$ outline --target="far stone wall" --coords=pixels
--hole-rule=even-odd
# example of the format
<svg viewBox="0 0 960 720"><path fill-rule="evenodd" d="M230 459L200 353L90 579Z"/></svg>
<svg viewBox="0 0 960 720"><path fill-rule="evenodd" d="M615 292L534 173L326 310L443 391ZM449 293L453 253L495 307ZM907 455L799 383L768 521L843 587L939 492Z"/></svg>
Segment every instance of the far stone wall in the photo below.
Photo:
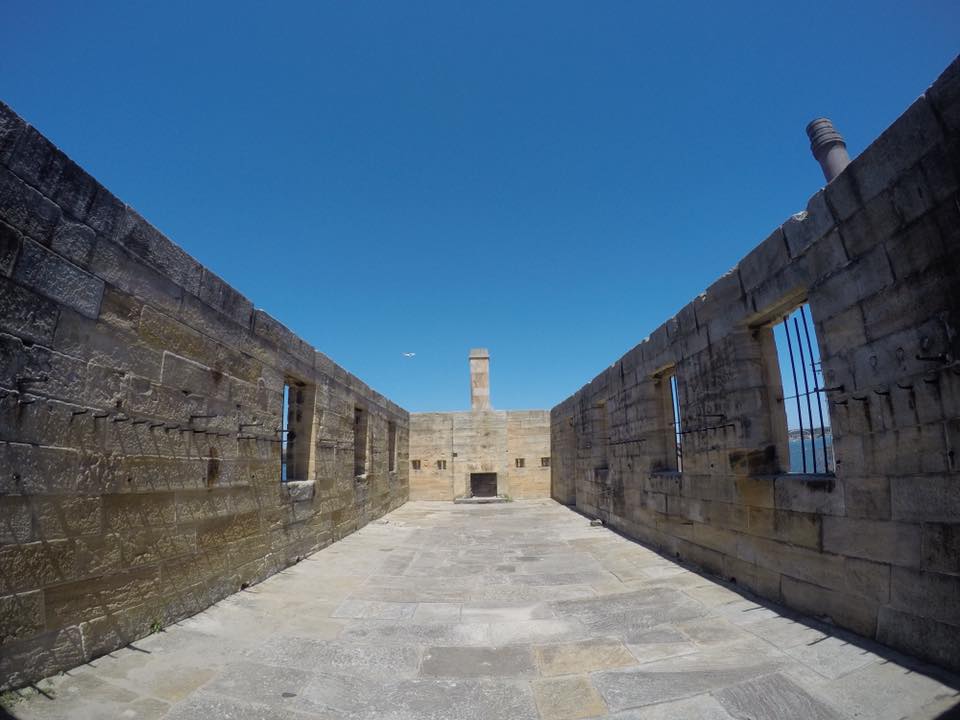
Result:
<svg viewBox="0 0 960 720"><path fill-rule="evenodd" d="M0 644L0 689L18 686L100 656L262 579L406 502L408 494L408 414L307 344L181 250L98 183L4 105L0 104ZM292 396L289 427L296 432L288 466L291 482L281 483L281 397L286 384Z"/></svg>
<svg viewBox="0 0 960 720"><path fill-rule="evenodd" d="M764 596L944 666L960 669L960 178L960 63L958 59L902 116L807 204L806 214L791 218L702 294L552 411L553 497L628 534ZM836 468L831 474L788 473L784 401L770 324L786 310L807 300L819 341L833 431ZM679 380L683 471L676 468L669 377Z"/></svg>
<svg viewBox="0 0 960 720"><path fill-rule="evenodd" d="M498 473L498 492L514 499L544 498L550 496L550 414L546 410L518 411L481 410L443 413L414 413L410 415L410 463L419 462L419 468L410 468L410 500L451 500L468 494L471 473Z"/></svg>

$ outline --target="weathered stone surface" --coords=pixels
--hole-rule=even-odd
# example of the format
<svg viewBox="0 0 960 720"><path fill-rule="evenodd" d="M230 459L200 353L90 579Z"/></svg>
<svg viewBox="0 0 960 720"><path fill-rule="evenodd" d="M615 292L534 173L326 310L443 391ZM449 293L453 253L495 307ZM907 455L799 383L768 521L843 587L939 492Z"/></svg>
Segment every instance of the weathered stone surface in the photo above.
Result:
<svg viewBox="0 0 960 720"><path fill-rule="evenodd" d="M193 614L244 585L258 581L399 506L408 496L408 414L335 364L314 365L315 350L278 323L258 323L270 340L254 334L252 304L151 226L5 106L0 106L0 361L0 465L10 470L1 476L0 595L41 592L45 624L17 623L17 661L28 670L9 675L19 684L66 665L56 626L79 621L82 658L107 652L147 633L151 627ZM315 453L304 464L304 485L280 487L280 449L276 441L285 382L309 388L308 422L324 423L325 451L300 443ZM358 487L345 459L354 442L352 422L355 407L368 412L366 486ZM104 712L163 712L146 700L136 707L126 701ZM162 574L163 588L134 587L129 578Z"/></svg>
<svg viewBox="0 0 960 720"><path fill-rule="evenodd" d="M764 674L767 670L762 666L745 666L741 668L673 670L661 663L673 663L673 659L655 663L650 663L640 668L602 672L593 676L593 681L611 710L620 710L678 699L714 690Z"/></svg>
<svg viewBox="0 0 960 720"><path fill-rule="evenodd" d="M188 565L177 560L162 566L162 598L80 623L84 647L100 653L124 638L138 638L131 648L114 652L52 680L53 702L34 696L15 709L21 718L98 718L108 711L124 718L126 710L197 718L220 712L237 717L333 717L347 720L516 717L707 718L767 717L770 707L780 706L790 718L802 707L817 716L833 708L837 717L901 717L909 711L929 720L958 702L921 667L901 667L904 657L880 655L823 625L744 599L723 585L697 575L549 501L523 501L487 508L413 502L261 583L235 595L246 559L257 566L257 541L248 538L229 546L230 561L213 552ZM621 583L614 575L596 588L592 601L555 601L547 607L556 617L524 620L537 605L516 599L531 587L514 583L502 560L528 557L577 559L587 555L610 569L632 565L659 571ZM455 588L467 606L505 612L463 622L459 602L422 604L412 616L390 620L339 618L344 609L380 614L399 603L367 597L367 591L422 586ZM702 605L702 615L691 620L668 620L640 633L628 625L588 631L579 620L589 611L631 612L643 606L669 609L685 593ZM451 562L488 567L482 575L444 576ZM202 609L221 597L223 601L181 622L153 631L187 608ZM503 590L497 608L480 599L490 586ZM75 591L67 605L82 615L89 604ZM531 640L558 630L567 637L545 643ZM105 603L120 603L123 590L106 596ZM877 687L875 703L860 687ZM882 684L911 699L892 698ZM416 567L424 574L390 574ZM22 655L17 640L8 645Z"/></svg>
<svg viewBox="0 0 960 720"><path fill-rule="evenodd" d="M717 699L734 717L749 717L758 720L778 720L785 717L812 718L819 720L839 720L841 715L824 703L806 692L785 676L779 674L775 674L729 687L714 694Z"/></svg>
<svg viewBox="0 0 960 720"><path fill-rule="evenodd" d="M605 712L606 706L587 676L573 676L562 678L539 680L533 686L540 717L546 720L573 720L598 716Z"/></svg>
<svg viewBox="0 0 960 720"><path fill-rule="evenodd" d="M509 646L498 648L466 647L431 647L426 649L420 669L420 673L425 676L444 677L518 677L535 674L535 667L530 649L526 647Z"/></svg>
<svg viewBox="0 0 960 720"><path fill-rule="evenodd" d="M38 242L45 243L50 241L60 221L61 213L57 206L4 167L0 167L0 220Z"/></svg>
<svg viewBox="0 0 960 720"><path fill-rule="evenodd" d="M391 718L397 720L416 717L426 720L442 720L451 716L464 720L484 720L495 717L512 718L519 720L533 720L538 717L529 689L526 685L512 681L485 679L468 680L424 679L401 682L376 701L373 717Z"/></svg>
<svg viewBox="0 0 960 720"><path fill-rule="evenodd" d="M22 243L22 238L19 232L5 223L0 222L0 275L9 276L12 271Z"/></svg>
<svg viewBox="0 0 960 720"><path fill-rule="evenodd" d="M104 290L103 281L89 274L38 244L30 240L24 240L13 274L13 279L49 298L87 317L96 318L99 313L101 300Z"/></svg>
<svg viewBox="0 0 960 720"><path fill-rule="evenodd" d="M181 249L175 245L134 210L128 207L120 222L117 232L117 241L132 253L162 273L171 280L195 295L199 294L202 267Z"/></svg>
<svg viewBox="0 0 960 720"><path fill-rule="evenodd" d="M539 646L535 650L538 666L542 674L547 676L577 674L633 665L637 663L636 659L621 642L609 640L592 640L581 642Z"/></svg>
<svg viewBox="0 0 960 720"><path fill-rule="evenodd" d="M12 641L32 636L42 632L44 628L43 605L43 597L40 591L0 596L0 645L5 645Z"/></svg>
<svg viewBox="0 0 960 720"><path fill-rule="evenodd" d="M711 695L703 694L692 698L663 703L625 711L608 716L612 720L673 720L680 717L686 720L735 720Z"/></svg>

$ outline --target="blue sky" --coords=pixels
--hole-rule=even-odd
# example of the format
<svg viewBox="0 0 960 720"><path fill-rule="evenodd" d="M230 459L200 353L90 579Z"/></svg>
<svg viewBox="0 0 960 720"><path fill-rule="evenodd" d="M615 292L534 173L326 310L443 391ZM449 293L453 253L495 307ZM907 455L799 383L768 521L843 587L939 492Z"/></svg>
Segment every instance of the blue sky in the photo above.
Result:
<svg viewBox="0 0 960 720"><path fill-rule="evenodd" d="M957 53L960 3L947 2L670 3L606 2L181 2L10 2L0 25L0 97L204 264L341 364L411 411L468 408L467 352L473 346L491 348L492 403L498 408L550 408L620 356L725 271L814 193L823 179L809 152L804 125L818 114L832 117L856 155L921 93Z"/></svg>

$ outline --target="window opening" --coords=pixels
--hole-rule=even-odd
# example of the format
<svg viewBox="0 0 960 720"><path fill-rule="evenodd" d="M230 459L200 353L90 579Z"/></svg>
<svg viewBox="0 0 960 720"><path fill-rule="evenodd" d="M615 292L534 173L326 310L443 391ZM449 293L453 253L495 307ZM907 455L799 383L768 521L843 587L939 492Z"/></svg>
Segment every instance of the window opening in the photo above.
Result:
<svg viewBox="0 0 960 720"><path fill-rule="evenodd" d="M289 419L290 405L290 386L285 383L283 387L282 396L281 419L280 437L281 443L281 481L284 482L288 480L288 460L291 448L290 425Z"/></svg>
<svg viewBox="0 0 960 720"><path fill-rule="evenodd" d="M786 315L773 329L781 373L781 380L784 409L786 415L789 462L789 473L833 473L835 466L832 432L827 398L825 393L819 348L808 303L804 303Z"/></svg>
<svg viewBox="0 0 960 720"><path fill-rule="evenodd" d="M396 457L397 447L396 449L397 431L396 424L391 421L388 424L388 472L394 472L396 468Z"/></svg>
<svg viewBox="0 0 960 720"><path fill-rule="evenodd" d="M280 446L280 478L282 482L293 480L305 480L312 476L312 428L315 398L315 387L290 377L284 379L281 401L279 436Z"/></svg>
<svg viewBox="0 0 960 720"><path fill-rule="evenodd" d="M367 414L361 407L354 407L354 445L355 465L354 472L355 476L361 476L366 474L367 438Z"/></svg>
<svg viewBox="0 0 960 720"><path fill-rule="evenodd" d="M675 373L669 377L671 398L672 418L672 428L675 451L675 456L676 470L681 473L683 469L683 456L682 439L683 435L680 408L680 397L678 381Z"/></svg>
<svg viewBox="0 0 960 720"><path fill-rule="evenodd" d="M515 467L518 468L524 468L525 466L525 459L523 458L516 458L515 461Z"/></svg>
<svg viewBox="0 0 960 720"><path fill-rule="evenodd" d="M421 468L421 461L418 459L411 461L411 465L413 470L420 470Z"/></svg>
<svg viewBox="0 0 960 720"><path fill-rule="evenodd" d="M541 467L550 467L550 457L541 457L540 461Z"/></svg>
<svg viewBox="0 0 960 720"><path fill-rule="evenodd" d="M436 464L437 464L437 469L440 470L445 470L447 467L447 461L445 460L438 460Z"/></svg>

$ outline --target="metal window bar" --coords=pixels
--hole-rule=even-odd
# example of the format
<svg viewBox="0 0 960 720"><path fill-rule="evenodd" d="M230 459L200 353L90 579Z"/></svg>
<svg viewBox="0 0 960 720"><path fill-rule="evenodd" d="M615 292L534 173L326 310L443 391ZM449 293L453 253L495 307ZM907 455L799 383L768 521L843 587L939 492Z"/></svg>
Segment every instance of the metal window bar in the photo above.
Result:
<svg viewBox="0 0 960 720"><path fill-rule="evenodd" d="M681 423L679 389L676 375L671 375L670 380L671 401L673 412L673 427L675 442L677 472L682 472L683 468L682 438L683 434Z"/></svg>
<svg viewBox="0 0 960 720"><path fill-rule="evenodd" d="M777 346L779 352L788 356L790 368L789 374L781 367L781 378L784 391L783 398L788 418L788 443L792 450L794 442L799 442L799 469L794 453L790 452L790 472L831 473L834 469L832 445L828 447L827 434L832 436L828 409L824 407L826 390L822 381L821 363L811 316L804 304L783 318L781 327L784 343ZM789 420L790 414L787 404L789 400L794 400L798 438L794 440ZM817 452L817 430L819 430L819 442L822 455ZM816 420L813 413L814 404L817 409ZM791 382L793 393L789 393Z"/></svg>

